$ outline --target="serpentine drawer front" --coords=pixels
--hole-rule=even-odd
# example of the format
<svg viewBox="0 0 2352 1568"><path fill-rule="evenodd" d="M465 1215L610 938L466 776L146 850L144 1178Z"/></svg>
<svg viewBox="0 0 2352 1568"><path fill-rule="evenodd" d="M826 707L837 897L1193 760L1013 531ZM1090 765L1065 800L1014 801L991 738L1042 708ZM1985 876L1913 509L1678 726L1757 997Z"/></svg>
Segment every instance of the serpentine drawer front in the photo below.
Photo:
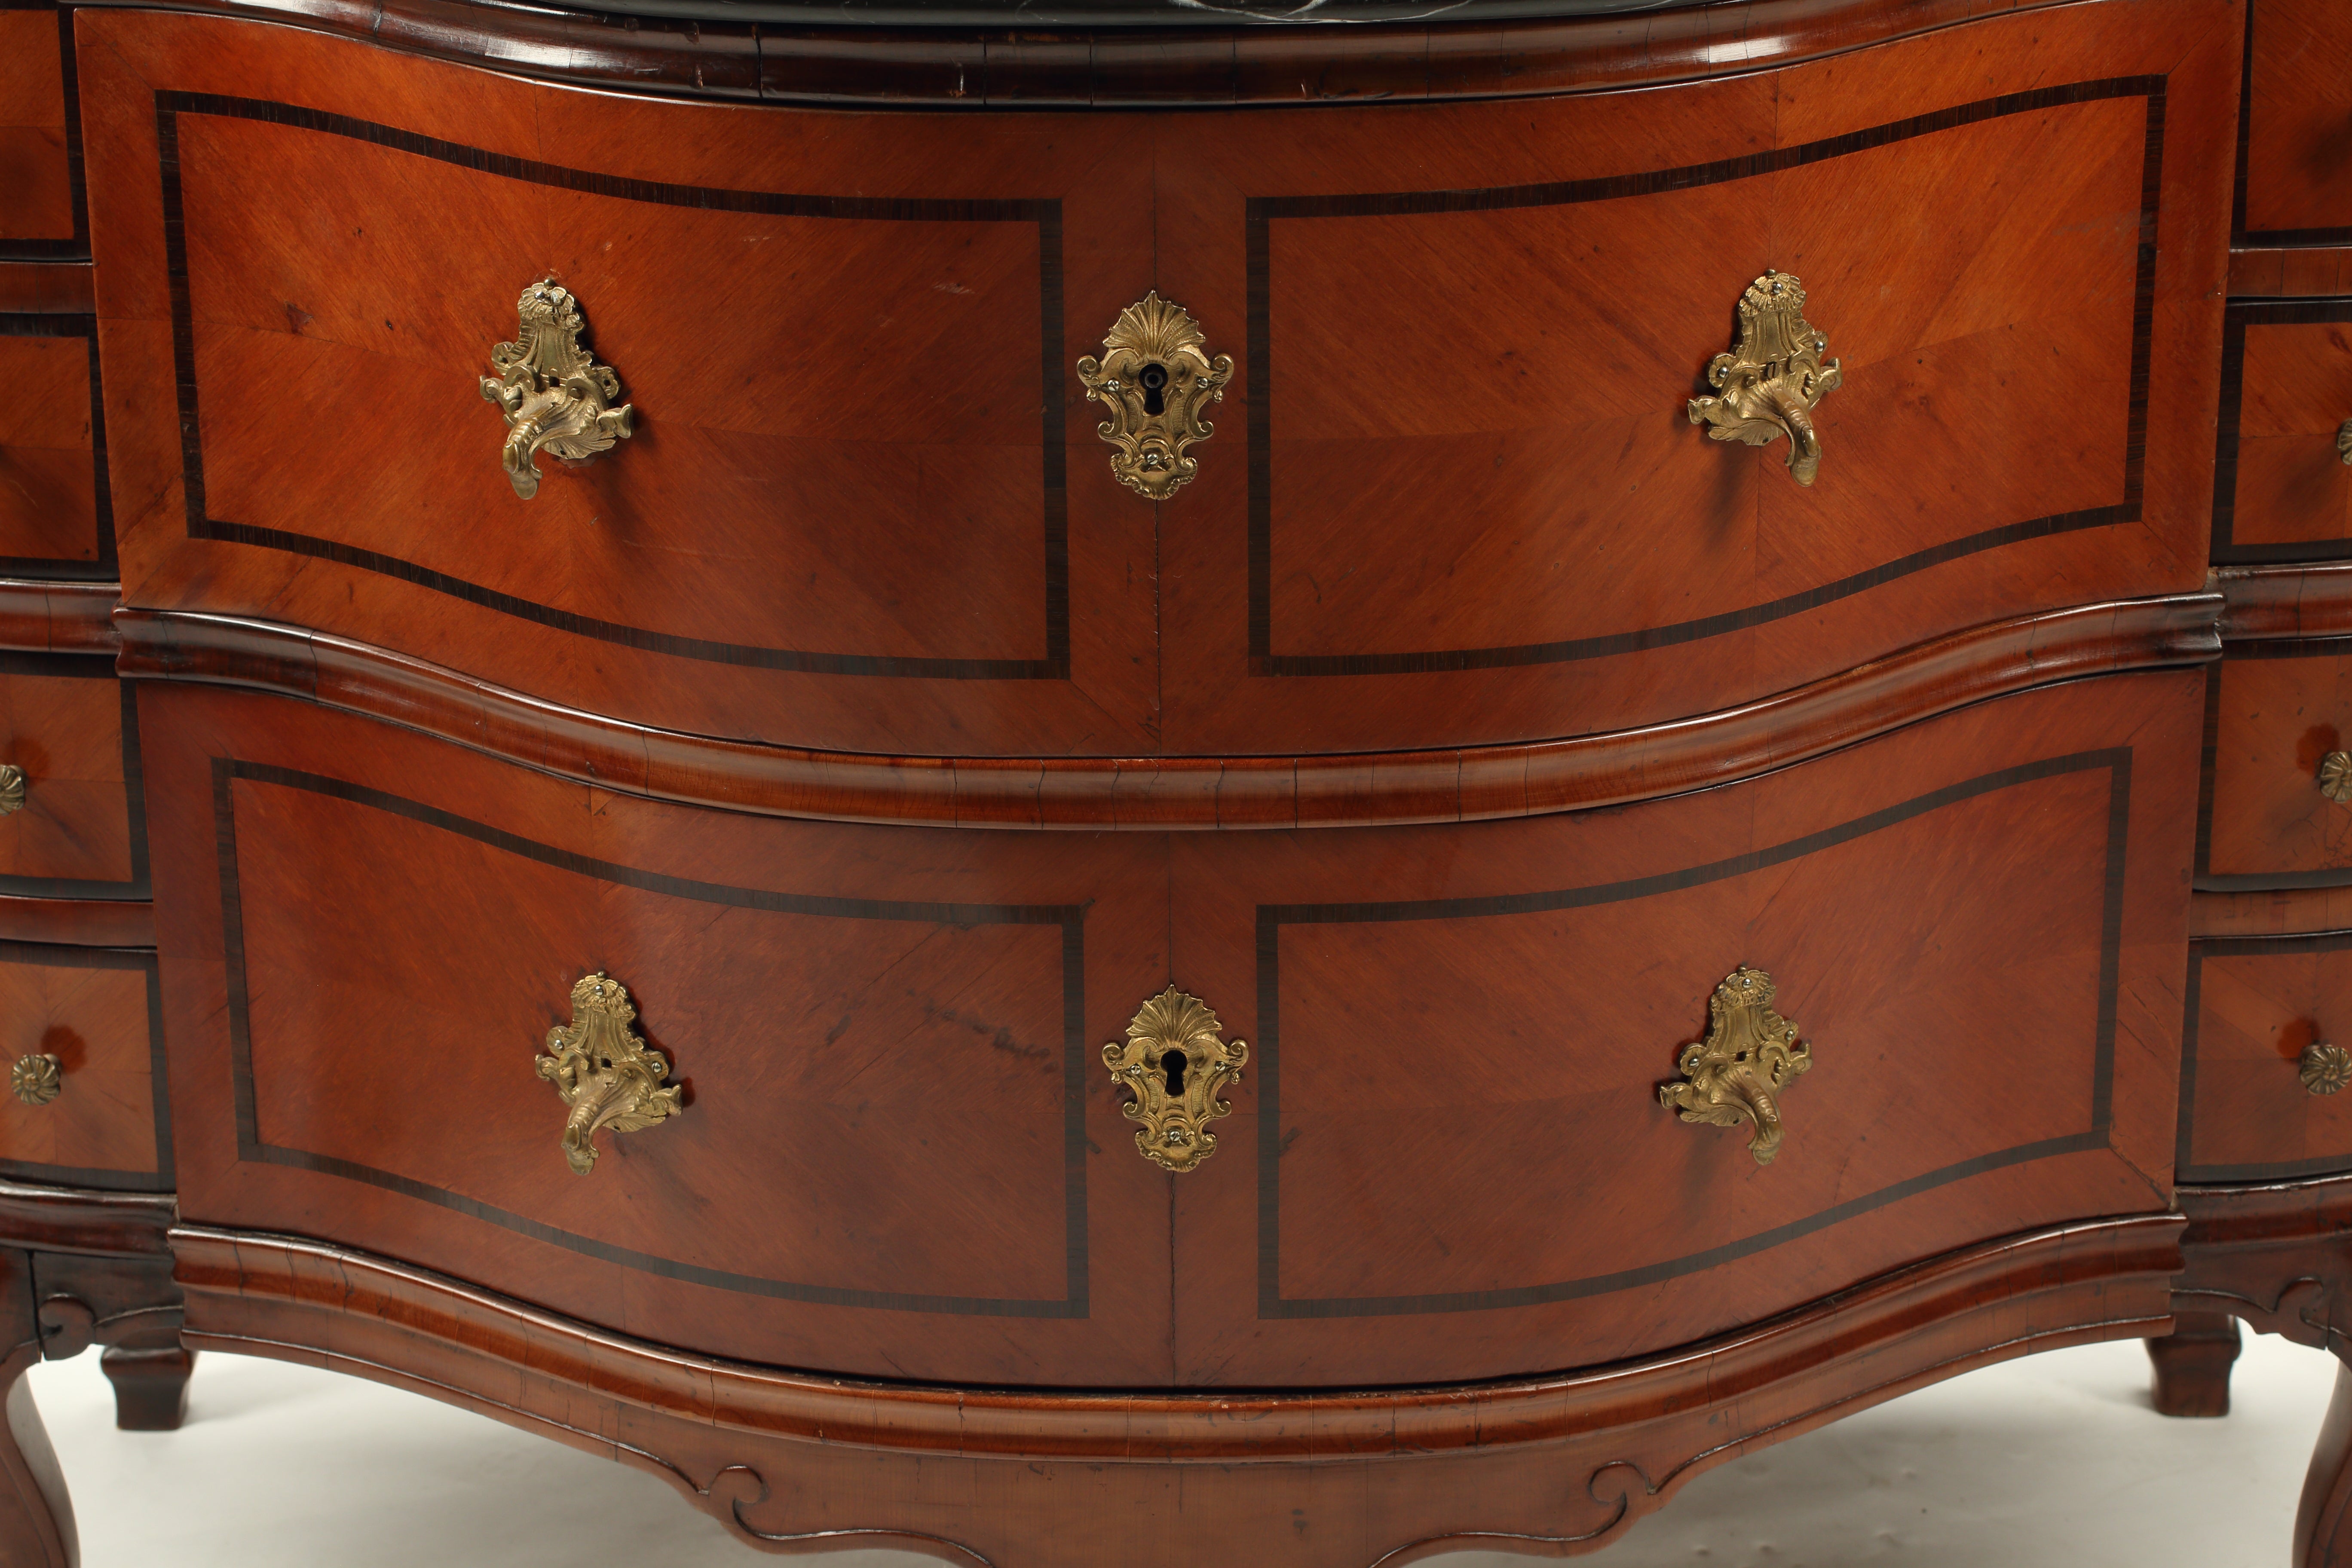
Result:
<svg viewBox="0 0 2352 1568"><path fill-rule="evenodd" d="M93 11L81 21L117 488L156 511L126 547L131 604L266 616L402 649L551 700L662 727L814 746L950 755L1316 751L1513 741L1672 718L1802 684L1927 637L2063 603L2191 589L2200 584L2233 48L2204 47L2205 8L2170 1L1983 21L1962 69L1911 41L1726 80L1633 94L1220 114L835 114L638 100L547 86L223 18ZM1150 298L1198 331L1199 376L1169 389L1188 429L1163 452L1120 428L1080 364L1118 361L1121 315ZM545 364L513 384L520 293L553 273L583 371L575 398ZM255 95L261 78L302 81L299 102Z"/></svg>
<svg viewBox="0 0 2352 1568"><path fill-rule="evenodd" d="M904 1378L1130 1385L1169 1380L1169 1204L1160 1170L1137 1154L1099 1050L1168 975L1165 847L1150 836L956 833L761 819L590 790L409 733L278 699L156 686L142 693L162 847L158 936L170 987L184 1216L341 1237L581 1318L729 1358Z"/></svg>
<svg viewBox="0 0 2352 1568"><path fill-rule="evenodd" d="M110 499L105 480L96 317L88 313L15 312L0 305L0 574L109 580L116 574ZM47 14L0 11L0 27L29 15L54 27Z"/></svg>
<svg viewBox="0 0 2352 1568"><path fill-rule="evenodd" d="M1439 827L1177 835L964 832L760 819L589 790L417 736L280 699L159 685L142 691L161 844L159 937L172 1002L182 1214L203 1224L315 1231L670 1344L772 1363L955 1381L1385 1384L1602 1363L1703 1338L1918 1258L2070 1215L2161 1211L2172 1141L2178 973L2200 678L2178 671L2080 682L1979 706L1760 780L1613 813Z"/></svg>

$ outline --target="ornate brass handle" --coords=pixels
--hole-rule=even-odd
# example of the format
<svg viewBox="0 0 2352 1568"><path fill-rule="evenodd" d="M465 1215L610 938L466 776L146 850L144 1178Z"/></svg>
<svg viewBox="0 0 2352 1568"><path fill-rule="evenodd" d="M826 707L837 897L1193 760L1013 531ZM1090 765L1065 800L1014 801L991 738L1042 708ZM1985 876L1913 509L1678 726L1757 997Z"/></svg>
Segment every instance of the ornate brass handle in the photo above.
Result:
<svg viewBox="0 0 2352 1568"><path fill-rule="evenodd" d="M2336 439L2340 460L2347 466L2352 466L2352 419L2348 419L2339 426Z"/></svg>
<svg viewBox="0 0 2352 1568"><path fill-rule="evenodd" d="M1129 1090L1134 1098L1121 1108L1126 1117L1141 1124L1134 1137L1142 1155L1173 1173L1188 1172L1214 1152L1219 1141L1205 1124L1231 1113L1232 1104L1217 1098L1221 1088L1239 1080L1249 1052L1245 1040L1223 1041L1219 1018L1203 1002L1171 986L1144 1003L1126 1029L1126 1040L1106 1043L1101 1053L1115 1082Z"/></svg>
<svg viewBox="0 0 2352 1568"><path fill-rule="evenodd" d="M1110 462L1113 474L1131 489L1153 500L1164 500L1194 477L1198 465L1186 448L1213 436L1214 426L1199 416L1206 403L1221 400L1234 366L1229 355L1207 356L1202 328L1183 309L1152 292L1122 311L1104 340L1105 355L1081 357L1076 367L1089 399L1104 403L1112 416L1098 426L1100 438L1118 448Z"/></svg>
<svg viewBox="0 0 2352 1568"><path fill-rule="evenodd" d="M481 395L499 406L509 427L501 461L517 496L527 500L535 496L541 478L533 458L543 448L566 462L584 463L633 434L633 405L608 405L620 391L615 372L595 363L578 340L586 324L574 298L550 276L525 288L518 302L519 341L496 344L489 356L495 374L480 379Z"/></svg>
<svg viewBox="0 0 2352 1568"><path fill-rule="evenodd" d="M2352 1081L2352 1053L2338 1046L2316 1040L2304 1049L2297 1063L2301 1079L2308 1093L2315 1096L2330 1096L2341 1090L2347 1081Z"/></svg>
<svg viewBox="0 0 2352 1568"><path fill-rule="evenodd" d="M21 767L12 763L0 763L0 816L10 815L22 809L26 803L28 781Z"/></svg>
<svg viewBox="0 0 2352 1568"><path fill-rule="evenodd" d="M44 1053L21 1056L12 1064L9 1085L16 1097L27 1106L45 1106L58 1098L62 1088L61 1065L58 1056Z"/></svg>
<svg viewBox="0 0 2352 1568"><path fill-rule="evenodd" d="M2327 752L2321 761L2316 774L2317 786L2322 794L2337 804L2352 803L2352 754L2341 750Z"/></svg>
<svg viewBox="0 0 2352 1568"><path fill-rule="evenodd" d="M1659 1101L1686 1122L1731 1127L1751 1125L1749 1150L1759 1165L1771 1163L1785 1136L1779 1101L1786 1088L1811 1067L1810 1047L1799 1038L1800 1028L1770 1007L1777 991L1768 973L1743 965L1718 984L1710 997L1711 1027L1706 1039L1684 1047L1676 1067L1685 1080L1659 1085Z"/></svg>
<svg viewBox="0 0 2352 1568"><path fill-rule="evenodd" d="M1706 380L1722 395L1691 399L1686 405L1690 423L1708 425L1711 438L1761 446L1782 435L1790 441L1787 468L1799 484L1811 486L1820 467L1821 445L1810 414L1823 395L1842 384L1842 361L1821 362L1827 340L1804 320L1805 293L1799 279L1769 268L1746 289L1738 304L1739 341L1732 353L1717 354L1708 365Z"/></svg>
<svg viewBox="0 0 2352 1568"><path fill-rule="evenodd" d="M561 1142L567 1163L575 1174L591 1173L598 1155L592 1138L600 1128L627 1132L650 1127L682 1110L680 1086L663 1087L670 1067L667 1057L637 1037L631 1026L637 1015L625 986L598 971L577 982L572 991L572 1023L549 1031L545 1054L535 1058L538 1075L553 1082L570 1112Z"/></svg>

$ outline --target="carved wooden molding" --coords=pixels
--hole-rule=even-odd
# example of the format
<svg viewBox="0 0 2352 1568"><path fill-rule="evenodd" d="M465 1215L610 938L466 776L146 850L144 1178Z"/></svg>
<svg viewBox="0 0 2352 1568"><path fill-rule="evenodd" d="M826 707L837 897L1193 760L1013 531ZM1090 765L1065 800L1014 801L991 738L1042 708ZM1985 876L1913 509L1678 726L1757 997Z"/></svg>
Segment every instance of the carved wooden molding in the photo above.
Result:
<svg viewBox="0 0 2352 1568"><path fill-rule="evenodd" d="M2211 584L2225 598L2221 634L2226 642L2318 638L2352 636L2352 561L2301 564L2222 567L2214 572Z"/></svg>
<svg viewBox="0 0 2352 1568"><path fill-rule="evenodd" d="M2352 1359L2352 1173L2287 1182L2223 1187L2181 1187L2175 1201L2189 1225L2183 1237L2184 1268L2173 1289L2180 1310L2227 1313L2257 1330Z"/></svg>
<svg viewBox="0 0 2352 1568"><path fill-rule="evenodd" d="M113 654L121 645L111 619L121 592L115 584L48 582L0 578L0 649L62 653Z"/></svg>
<svg viewBox="0 0 2352 1568"><path fill-rule="evenodd" d="M1638 729L1526 744L1394 753L1255 757L936 758L820 752L679 734L556 706L411 657L289 626L188 612L124 609L114 617L124 642L117 668L127 677L193 680L268 690L394 723L562 777L656 798L782 816L933 826L1138 831L1312 827L1499 819L1627 804L1754 777L1981 700L2086 676L2205 662L2219 656L2220 595L2198 594L2095 605L2000 621L1906 649L1812 684L1728 710Z"/></svg>
<svg viewBox="0 0 2352 1568"><path fill-rule="evenodd" d="M176 1218L176 1197L169 1194L116 1193L63 1189L0 1179L0 1235L8 1245L46 1252L62 1252L104 1257L163 1257L168 1254L166 1234Z"/></svg>
<svg viewBox="0 0 2352 1568"><path fill-rule="evenodd" d="M1196 1500L1169 1528L1199 1530L1202 1551L1229 1550L1234 1523L1310 1502L1368 1510L1362 1537L1392 1543L1384 1568L1502 1536L1555 1545L1606 1540L1710 1465L1973 1366L2041 1348L2164 1331L2182 1219L2157 1215L2049 1228L1945 1256L1721 1340L1602 1371L1433 1390L1368 1393L1107 1394L885 1384L757 1369L633 1341L401 1264L296 1238L185 1226L171 1233L192 1345L299 1359L410 1387L660 1474L741 1537L768 1544L841 1530L957 1562L1020 1560L1047 1566L1100 1562L1100 1542L981 1539L1010 1517L1123 1518L1109 1501L1156 1483L1137 1468L1184 1467L1182 1484ZM1493 1499L1494 1518L1463 1519L1463 1495ZM1469 1492L1460 1465L1475 1462L1486 1479Z"/></svg>
<svg viewBox="0 0 2352 1568"><path fill-rule="evenodd" d="M530 78L669 96L809 104L926 102L940 108L1124 108L1507 99L1594 91L1763 70L1937 31L1994 15L2049 8L2063 0L1759 0L1737 9L1706 5L1631 15L1444 25L1043 30L1007 13L1003 28L752 26L535 7L451 7L432 0L174 0L173 10L267 20ZM149 5L152 0L89 0L95 6Z"/></svg>

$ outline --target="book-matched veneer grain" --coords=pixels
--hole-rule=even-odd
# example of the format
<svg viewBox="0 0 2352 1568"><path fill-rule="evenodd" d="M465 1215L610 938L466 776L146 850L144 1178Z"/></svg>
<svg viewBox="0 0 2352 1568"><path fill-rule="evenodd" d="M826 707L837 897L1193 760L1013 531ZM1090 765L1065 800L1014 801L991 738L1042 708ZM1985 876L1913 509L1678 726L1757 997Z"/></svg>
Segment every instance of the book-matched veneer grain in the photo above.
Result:
<svg viewBox="0 0 2352 1568"><path fill-rule="evenodd" d="M1690 1342L1916 1257L2049 1219L2163 1208L2173 1129L2177 974L2200 679L2177 670L2068 683L1964 710L1759 780L1632 807L1517 822L1242 835L995 833L761 819L585 787L314 704L169 682L142 682L183 1213L207 1225L308 1228L680 1346L775 1363L970 1382L1357 1385L1495 1376L1575 1355L1601 1362ZM1656 1102L1717 983L1742 963L1769 969L1822 1064L1790 1094L1793 1146L1768 1171L1736 1133L1682 1126ZM1202 1169L1173 1179L1139 1157L1098 1052L1170 981L1203 998L1255 1052ZM682 1117L622 1136L585 1181L561 1159L562 1102L530 1066L574 981L599 969L624 983L688 1094ZM393 1016L437 1042L443 1094L388 1097L375 1059L343 1048L353 1019ZM1900 1140L1874 1133L1927 1080L1944 1087ZM1950 1078L1938 1042L1957 1034L1990 1069Z"/></svg>
<svg viewBox="0 0 2352 1568"><path fill-rule="evenodd" d="M950 756L1272 754L1507 743L1658 722L1804 686L1930 637L2072 603L2196 590L2201 580L2236 13L2201 0L1984 17L1962 71L1937 33L1814 64L1630 96L1148 116L898 112L836 137L833 115L591 95L218 17L87 12L86 117L100 183L114 463L132 605L288 620L632 722L824 750ZM504 487L491 411L452 399L511 328L514 290L551 267L562 274L637 411L638 437L521 503ZM1069 365L1148 287L1185 304L1239 368L1197 479L1155 510L1117 485ZM1798 271L1848 380L1822 406L1831 459L1811 490L1789 484L1778 454L1709 443L1683 413L1747 283L1772 263ZM344 463L304 458L350 443L318 385L362 377L382 389L377 429ZM794 342L790 367L706 307L721 297ZM309 83L298 104L251 89L291 72ZM934 344L954 346L956 375L924 374ZM1988 163L2018 171L1988 196Z"/></svg>

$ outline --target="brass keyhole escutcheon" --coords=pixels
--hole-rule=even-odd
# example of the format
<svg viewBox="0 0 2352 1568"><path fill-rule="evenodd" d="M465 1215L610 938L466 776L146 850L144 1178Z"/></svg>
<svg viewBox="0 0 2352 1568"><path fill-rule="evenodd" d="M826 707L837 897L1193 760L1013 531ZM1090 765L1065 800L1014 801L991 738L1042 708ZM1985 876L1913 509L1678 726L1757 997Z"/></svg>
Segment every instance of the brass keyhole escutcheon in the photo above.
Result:
<svg viewBox="0 0 2352 1568"><path fill-rule="evenodd" d="M1202 1001L1171 986L1143 1003L1126 1030L1126 1039L1106 1043L1101 1053L1114 1080L1133 1097L1121 1107L1124 1116L1141 1124L1134 1136L1139 1152L1172 1173L1187 1172L1214 1152L1219 1140L1205 1125L1232 1112L1231 1103L1217 1098L1220 1089L1239 1080L1249 1052L1246 1041L1224 1041L1218 1017Z"/></svg>
<svg viewBox="0 0 2352 1568"><path fill-rule="evenodd" d="M1229 355L1208 356L1201 326L1181 307L1152 293L1123 310L1104 340L1104 354L1081 358L1076 367L1088 399L1105 404L1111 416L1097 426L1100 438L1117 448L1109 466L1120 483L1152 500L1165 500L1196 475L1198 463L1187 448L1210 438L1215 426L1200 416L1208 403L1221 401L1234 367Z"/></svg>

